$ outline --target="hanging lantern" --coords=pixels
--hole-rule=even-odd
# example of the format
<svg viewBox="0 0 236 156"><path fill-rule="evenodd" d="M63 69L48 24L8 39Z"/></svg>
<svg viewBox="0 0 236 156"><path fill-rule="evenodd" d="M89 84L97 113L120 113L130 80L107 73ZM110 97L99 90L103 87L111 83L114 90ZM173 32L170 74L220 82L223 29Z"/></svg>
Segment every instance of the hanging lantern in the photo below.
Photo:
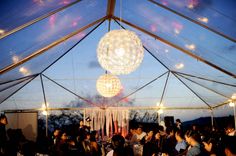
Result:
<svg viewBox="0 0 236 156"><path fill-rule="evenodd" d="M96 86L97 90L102 96L107 97L112 97L118 94L121 88L121 83L118 77L110 74L107 74L100 76L98 80L97 81Z"/></svg>
<svg viewBox="0 0 236 156"><path fill-rule="evenodd" d="M114 30L109 32L102 37L98 45L97 52L98 61L103 68L111 73L115 75L126 74L128 74L135 70L141 63L143 59L144 55L144 50L141 41L135 33L131 31L121 29L123 30Z"/></svg>

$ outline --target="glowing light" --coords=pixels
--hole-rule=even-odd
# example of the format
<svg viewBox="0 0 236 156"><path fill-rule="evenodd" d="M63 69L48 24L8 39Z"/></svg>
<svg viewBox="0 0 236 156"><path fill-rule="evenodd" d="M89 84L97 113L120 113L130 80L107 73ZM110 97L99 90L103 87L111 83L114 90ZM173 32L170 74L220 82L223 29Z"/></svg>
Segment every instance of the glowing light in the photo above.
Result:
<svg viewBox="0 0 236 156"><path fill-rule="evenodd" d="M178 34L176 35L180 34L180 30L176 29L174 29L175 34Z"/></svg>
<svg viewBox="0 0 236 156"><path fill-rule="evenodd" d="M185 47L190 50L194 51L196 48L197 47L193 44L186 44Z"/></svg>
<svg viewBox="0 0 236 156"><path fill-rule="evenodd" d="M4 34L6 32L2 29L0 29L0 35Z"/></svg>
<svg viewBox="0 0 236 156"><path fill-rule="evenodd" d="M204 23L208 23L208 18L204 17L200 17L196 19L198 19L198 20Z"/></svg>
<svg viewBox="0 0 236 156"><path fill-rule="evenodd" d="M235 93L230 97L234 100L236 99L236 93Z"/></svg>
<svg viewBox="0 0 236 156"><path fill-rule="evenodd" d="M193 9L197 7L199 3L199 1L197 0L188 0L187 2L187 6L189 9Z"/></svg>
<svg viewBox="0 0 236 156"><path fill-rule="evenodd" d="M97 52L98 61L103 68L108 71L115 75L124 74L128 74L135 70L141 63L143 59L144 55L144 51L143 46L140 39L138 37L134 32L127 30L113 30L104 35L101 39L98 45Z"/></svg>
<svg viewBox="0 0 236 156"><path fill-rule="evenodd" d="M23 67L21 67L20 69L19 67L19 72L20 72L24 75L26 76L31 74L31 73L27 68Z"/></svg>
<svg viewBox="0 0 236 156"><path fill-rule="evenodd" d="M231 101L229 104L230 107L234 107L235 105L235 103Z"/></svg>
<svg viewBox="0 0 236 156"><path fill-rule="evenodd" d="M176 22L172 22L172 26L174 27L174 32L176 35L180 34L181 30L183 29L183 25L180 23Z"/></svg>
<svg viewBox="0 0 236 156"><path fill-rule="evenodd" d="M167 49L163 50L167 53L170 51Z"/></svg>
<svg viewBox="0 0 236 156"><path fill-rule="evenodd" d="M12 58L13 63L15 63L19 62L20 58L18 56L14 55Z"/></svg>
<svg viewBox="0 0 236 156"><path fill-rule="evenodd" d="M43 110L42 113L44 115L49 115L49 111L48 113L47 109L49 107L49 103L47 101L46 105L44 102L42 105L41 109ZM47 104L47 107L46 106Z"/></svg>
<svg viewBox="0 0 236 156"><path fill-rule="evenodd" d="M180 69L184 68L184 64L183 63L179 63L175 65L175 67L176 69Z"/></svg>
<svg viewBox="0 0 236 156"><path fill-rule="evenodd" d="M157 112L159 113L157 114L163 114L164 113L163 109L159 109Z"/></svg>
<svg viewBox="0 0 236 156"><path fill-rule="evenodd" d="M156 104L157 107L163 107L164 105L162 101L162 103L158 102Z"/></svg>
<svg viewBox="0 0 236 156"><path fill-rule="evenodd" d="M112 97L116 95L120 92L121 88L121 83L118 77L110 74L107 74L100 76L97 81L96 86L97 90L102 96L107 97Z"/></svg>

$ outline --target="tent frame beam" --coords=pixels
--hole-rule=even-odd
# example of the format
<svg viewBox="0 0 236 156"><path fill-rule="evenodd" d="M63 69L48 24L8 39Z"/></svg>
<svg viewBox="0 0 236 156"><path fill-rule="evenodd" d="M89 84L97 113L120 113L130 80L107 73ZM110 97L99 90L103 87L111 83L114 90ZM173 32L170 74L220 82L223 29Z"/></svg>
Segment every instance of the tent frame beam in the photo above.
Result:
<svg viewBox="0 0 236 156"><path fill-rule="evenodd" d="M92 106L94 106L98 107L98 106L87 99L75 93L69 89L65 87L57 82L53 80L47 76L43 74L42 75L46 78L60 87L72 94L80 99L84 101L88 104Z"/></svg>
<svg viewBox="0 0 236 156"><path fill-rule="evenodd" d="M55 10L55 11L50 12L37 18L26 23L20 26L15 28L12 30L8 32L3 35L0 36L0 40L21 30L30 26L30 25L34 25L33 24L38 22L50 16L66 9L76 4L82 0L77 0L67 5L65 5L65 6Z"/></svg>
<svg viewBox="0 0 236 156"><path fill-rule="evenodd" d="M222 37L231 41L235 43L236 41L234 38L230 37L229 36L224 34L224 33L218 31L212 28L207 26L207 25L201 23L185 15L180 13L181 12L178 12L166 6L154 1L155 0L147 0L154 4L164 9L169 11L174 14L179 16L189 21L202 27Z"/></svg>
<svg viewBox="0 0 236 156"><path fill-rule="evenodd" d="M39 74L35 74L35 76L31 78L33 79L30 80L22 86L16 90L11 94L5 98L5 99L0 102L0 104L1 104L9 98L20 90L29 83L36 78Z"/></svg>
<svg viewBox="0 0 236 156"><path fill-rule="evenodd" d="M212 109L212 107L200 96L193 90L184 82L178 77L179 76L174 73L171 73L181 82L191 91L192 91L193 95L194 94L202 101L210 108L208 109Z"/></svg>
<svg viewBox="0 0 236 156"><path fill-rule="evenodd" d="M121 101L126 98L134 94L144 88L157 80L168 73L170 72L168 71L166 71L166 72L160 75L154 79L147 83L141 87L137 89L129 94L121 98L113 104L108 107L113 106Z"/></svg>
<svg viewBox="0 0 236 156"><path fill-rule="evenodd" d="M20 61L14 64L12 64L0 70L0 74L2 74L22 64L28 61L37 56L42 54L48 50L63 42L72 37L85 30L90 27L95 25L96 24L106 20L107 18L107 16L105 16L101 18L81 28L61 38L40 49L38 50L37 50L30 55L24 58Z"/></svg>
<svg viewBox="0 0 236 156"><path fill-rule="evenodd" d="M230 97L229 97L214 90L203 85L188 78L182 75L180 75L177 73L176 72L177 75L195 84L197 84L197 85L202 87L212 92L221 96L225 98L230 99Z"/></svg>
<svg viewBox="0 0 236 156"><path fill-rule="evenodd" d="M150 36L155 38L164 43L190 56L193 58L197 59L197 60L202 62L222 72L234 78L236 78L236 75L235 74L228 71L208 61L200 57L185 49L167 40L152 33L138 26L127 21L123 19L121 19L121 22L122 22L142 32ZM120 20L120 18L119 18L115 16L113 16L113 19L116 20Z"/></svg>
<svg viewBox="0 0 236 156"><path fill-rule="evenodd" d="M150 107L140 106L138 107L108 107L108 109L111 109L116 108L114 109L120 108L130 110L159 110L160 108L164 110L209 110L209 108L207 107L160 107L156 106ZM74 107L72 108L48 108L48 111L59 111L57 110L61 111L66 110L64 111L77 110L83 110L88 108L82 108ZM4 112L24 112L39 111L43 111L43 109L41 108L34 108L36 109L31 109L15 110L4 110ZM100 107L96 107L93 109L101 109Z"/></svg>
<svg viewBox="0 0 236 156"><path fill-rule="evenodd" d="M103 23L104 23L105 20L101 22L89 32L81 39L70 48L63 54L54 61L48 66L43 70L40 72L42 73L52 66L53 65L68 53L74 48L82 41L94 31Z"/></svg>
<svg viewBox="0 0 236 156"><path fill-rule="evenodd" d="M167 75L167 76L164 86L163 90L160 101L159 106L161 106L164 96L164 95L166 91L167 84L169 79L170 74L170 70Z"/></svg>
<svg viewBox="0 0 236 156"><path fill-rule="evenodd" d="M116 1L117 0L108 0L107 9L107 13L106 14L108 18L109 22L110 21L114 14L115 7Z"/></svg>
<svg viewBox="0 0 236 156"><path fill-rule="evenodd" d="M35 76L30 76L32 77L28 77L24 79L21 79L17 82L6 87L2 89L0 89L0 93L1 92L10 88L21 83L30 79L34 77ZM14 81L13 80L13 82L14 82Z"/></svg>
<svg viewBox="0 0 236 156"><path fill-rule="evenodd" d="M235 87L236 87L236 85L222 82L214 80L213 80L206 78L201 77L193 75L180 72L174 71L170 71L173 73L174 73L187 76L195 78L200 79L207 81L216 83L228 86Z"/></svg>

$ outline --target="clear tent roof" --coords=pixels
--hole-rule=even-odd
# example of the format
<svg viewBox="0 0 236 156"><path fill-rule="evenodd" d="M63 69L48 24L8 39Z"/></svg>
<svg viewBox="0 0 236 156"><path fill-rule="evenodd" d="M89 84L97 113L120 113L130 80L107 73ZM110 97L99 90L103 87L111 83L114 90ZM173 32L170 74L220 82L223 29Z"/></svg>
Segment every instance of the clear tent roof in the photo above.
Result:
<svg viewBox="0 0 236 156"><path fill-rule="evenodd" d="M236 33L235 29L236 25L236 2L232 0L226 1L217 0L213 1L187 0L182 1L158 0L116 0L67 0L51 1L32 0L23 4L19 1L0 1L0 53L0 110L40 109L45 100L49 103L49 108L76 108L99 107L111 107L118 106L148 109L153 109L161 104L169 111L184 109L213 109L226 103L236 91ZM122 84L122 89L118 95L112 98L104 98L96 91L96 79L105 72L97 61L96 51L97 45L101 37L108 32L109 22L111 20L111 29L126 29L134 31L141 39L145 50L144 59L139 68L130 74L119 76ZM221 111L217 110L217 115Z"/></svg>

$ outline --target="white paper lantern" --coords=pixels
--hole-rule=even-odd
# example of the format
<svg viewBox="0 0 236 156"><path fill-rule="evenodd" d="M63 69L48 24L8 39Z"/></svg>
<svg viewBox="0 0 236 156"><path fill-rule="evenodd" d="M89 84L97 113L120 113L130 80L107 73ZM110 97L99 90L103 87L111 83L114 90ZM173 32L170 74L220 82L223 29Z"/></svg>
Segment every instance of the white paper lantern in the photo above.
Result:
<svg viewBox="0 0 236 156"><path fill-rule="evenodd" d="M116 95L120 92L121 87L121 83L118 77L110 74L105 74L101 76L100 76L97 81L96 86L97 90L102 96L107 97L112 97Z"/></svg>
<svg viewBox="0 0 236 156"><path fill-rule="evenodd" d="M123 30L113 30L109 32L102 37L98 45L97 52L98 61L103 68L111 73L115 75L126 74L128 74L135 70L141 63L143 59L144 55L144 50L141 41L135 33L131 31L121 29Z"/></svg>

